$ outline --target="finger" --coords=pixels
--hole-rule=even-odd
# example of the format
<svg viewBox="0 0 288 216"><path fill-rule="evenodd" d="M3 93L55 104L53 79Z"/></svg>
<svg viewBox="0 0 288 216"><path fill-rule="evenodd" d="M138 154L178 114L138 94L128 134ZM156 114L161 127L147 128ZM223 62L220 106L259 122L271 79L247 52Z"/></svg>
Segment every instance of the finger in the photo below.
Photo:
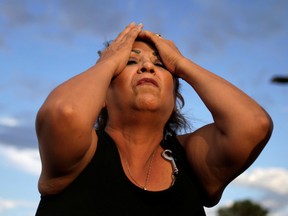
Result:
<svg viewBox="0 0 288 216"><path fill-rule="evenodd" d="M164 40L165 40L161 35L147 30L144 30L139 33L139 38L142 38L140 39L151 41L157 48L157 46L159 43L160 42Z"/></svg>
<svg viewBox="0 0 288 216"><path fill-rule="evenodd" d="M152 40L163 39L163 38L160 34L152 32L147 30L143 30L139 35L139 37L143 38L144 39L148 39Z"/></svg>
<svg viewBox="0 0 288 216"><path fill-rule="evenodd" d="M133 22L131 23L130 24L126 26L124 30L118 34L119 35L115 38L114 42L115 41L122 39L127 33L128 32L129 32L132 27L137 25L135 24L137 23Z"/></svg>
<svg viewBox="0 0 288 216"><path fill-rule="evenodd" d="M143 25L141 22L140 24L134 27L123 37L123 41L127 43L132 42L136 41L135 40L138 36L141 31L142 31Z"/></svg>
<svg viewBox="0 0 288 216"><path fill-rule="evenodd" d="M126 25L125 29L117 36L118 37L114 40L117 41L122 40L131 30L137 26L135 22L130 23L127 27Z"/></svg>

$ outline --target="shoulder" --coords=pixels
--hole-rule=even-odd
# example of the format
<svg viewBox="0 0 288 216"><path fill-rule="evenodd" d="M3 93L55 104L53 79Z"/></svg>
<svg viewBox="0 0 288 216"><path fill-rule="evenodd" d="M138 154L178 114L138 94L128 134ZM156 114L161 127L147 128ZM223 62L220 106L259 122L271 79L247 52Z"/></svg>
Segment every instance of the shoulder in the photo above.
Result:
<svg viewBox="0 0 288 216"><path fill-rule="evenodd" d="M219 201L223 192L227 185L250 166L260 153L267 141L267 137L263 138L252 139L247 135L244 137L239 137L238 134L228 135L219 130L216 124L212 123L204 126L194 132L178 136L177 137L184 149L189 164L194 170L198 179L204 190L207 198L207 206L211 206L216 205Z"/></svg>
<svg viewBox="0 0 288 216"><path fill-rule="evenodd" d="M195 174L201 188L205 206L210 207L215 205L218 203L225 188L229 181L224 181L219 177L218 172L217 163L215 163L215 156L211 149L210 143L213 143L213 138L212 140L211 134L213 130L210 125L207 125L203 128L199 129L191 133L183 134L177 136L177 139L183 148L189 165Z"/></svg>

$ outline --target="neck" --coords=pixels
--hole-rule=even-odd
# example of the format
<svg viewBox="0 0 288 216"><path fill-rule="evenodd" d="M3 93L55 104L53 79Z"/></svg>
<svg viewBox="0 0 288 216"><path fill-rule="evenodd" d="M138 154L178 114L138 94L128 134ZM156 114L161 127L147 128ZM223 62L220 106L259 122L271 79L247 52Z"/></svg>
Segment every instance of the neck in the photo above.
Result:
<svg viewBox="0 0 288 216"><path fill-rule="evenodd" d="M105 130L114 141L117 146L124 171L127 177L138 186L144 189L155 190L167 188L167 185L171 185L169 178L168 178L171 172L171 165L161 157L162 148L160 145L164 135L163 132L166 121L158 121L154 114L154 119L148 118L147 115L143 118L144 115L139 115L138 120L136 115L131 115L131 117L122 121L119 118L118 121L111 121L115 118L109 118ZM160 176L159 172L164 172L166 176L164 183L162 173ZM164 185L159 186L160 182Z"/></svg>
<svg viewBox="0 0 288 216"><path fill-rule="evenodd" d="M135 163L140 162L138 163L143 163L143 167L144 166L155 149L159 146L161 141L163 138L163 130L164 126L156 126L152 124L148 125L140 121L135 124L119 124L119 125L108 122L105 130L111 137L115 142L119 151L128 161L128 162L132 161Z"/></svg>
<svg viewBox="0 0 288 216"><path fill-rule="evenodd" d="M160 137L162 140L164 127L169 117L168 118L164 115L160 113L154 112L146 112L140 111L142 112L128 112L128 114L124 112L122 114L118 114L114 115L114 113L109 113L109 116L106 128L106 132L108 132L111 136L115 135L123 140L123 139L138 145L143 143L143 142L147 143L151 137L152 141Z"/></svg>
<svg viewBox="0 0 288 216"><path fill-rule="evenodd" d="M143 125L139 124L131 126L129 125L119 127L111 124L107 124L105 130L113 139L116 142L117 146L130 148L130 146L133 148L141 148L143 151L143 148L152 149L160 143L163 138L163 126L158 129L155 127L144 127Z"/></svg>

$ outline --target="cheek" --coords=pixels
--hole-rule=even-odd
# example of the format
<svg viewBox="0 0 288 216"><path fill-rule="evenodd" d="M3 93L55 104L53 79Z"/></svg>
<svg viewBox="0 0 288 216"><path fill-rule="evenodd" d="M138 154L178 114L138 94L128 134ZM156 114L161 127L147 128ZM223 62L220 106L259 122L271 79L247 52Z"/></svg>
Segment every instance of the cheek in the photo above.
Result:
<svg viewBox="0 0 288 216"><path fill-rule="evenodd" d="M166 80L165 90L166 94L166 100L172 108L173 109L174 109L176 102L176 97L174 89L175 89L174 82L174 80L172 76L170 78L169 76Z"/></svg>
<svg viewBox="0 0 288 216"><path fill-rule="evenodd" d="M112 81L109 88L110 88L114 91L120 92L130 87L131 81L133 77L133 72L126 69L125 69L113 80Z"/></svg>
<svg viewBox="0 0 288 216"><path fill-rule="evenodd" d="M107 91L106 97L106 101L124 100L123 98L127 97L127 94L130 94L132 82L133 74L131 71L128 71L124 69L119 75L112 80L109 87Z"/></svg>
<svg viewBox="0 0 288 216"><path fill-rule="evenodd" d="M174 85L174 80L172 76L171 74L171 76L167 76L165 79L166 87L166 91L167 91L173 95L174 96L175 96L174 89L175 88Z"/></svg>

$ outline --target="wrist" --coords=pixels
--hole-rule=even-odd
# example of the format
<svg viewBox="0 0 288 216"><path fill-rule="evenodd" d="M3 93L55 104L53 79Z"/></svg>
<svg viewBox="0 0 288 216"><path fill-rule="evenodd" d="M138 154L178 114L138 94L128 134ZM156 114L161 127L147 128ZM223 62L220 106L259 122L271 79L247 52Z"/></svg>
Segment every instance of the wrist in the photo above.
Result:
<svg viewBox="0 0 288 216"><path fill-rule="evenodd" d="M189 59L188 59L184 57L182 59L178 60L178 63L176 64L174 74L180 78L185 79L186 73L190 70L187 70L186 66L192 63Z"/></svg>
<svg viewBox="0 0 288 216"><path fill-rule="evenodd" d="M111 79L112 78L116 76L120 73L118 67L117 63L111 59L100 59L97 61L95 66L100 66L98 67L105 68L103 69L107 72L106 73L111 75Z"/></svg>
<svg viewBox="0 0 288 216"><path fill-rule="evenodd" d="M107 60L99 60L101 61L97 61L95 65L93 66L97 71L98 74L100 72L102 75L110 77L111 80L120 73L117 73L117 66L113 61Z"/></svg>

